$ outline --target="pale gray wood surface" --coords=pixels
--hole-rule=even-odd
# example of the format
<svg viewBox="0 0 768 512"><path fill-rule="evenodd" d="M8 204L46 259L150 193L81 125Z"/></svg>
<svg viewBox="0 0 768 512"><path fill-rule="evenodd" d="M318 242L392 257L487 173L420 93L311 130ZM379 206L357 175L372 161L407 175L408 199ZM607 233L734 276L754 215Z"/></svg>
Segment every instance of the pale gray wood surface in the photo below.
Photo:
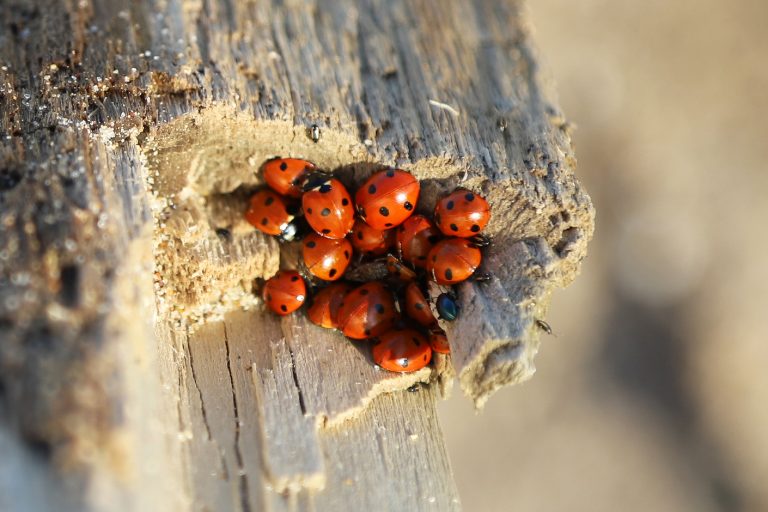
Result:
<svg viewBox="0 0 768 512"><path fill-rule="evenodd" d="M330 510L338 508L388 510L450 510L459 506L435 416L433 391L398 392L417 381L446 383L428 369L406 377L374 370L367 351L296 316L280 321L263 313L253 290L253 279L272 275L280 263L278 244L255 232L240 218L246 195L237 190L259 185L258 164L276 154L307 157L356 185L379 165L399 165L423 179L422 211L430 211L437 196L460 184L487 196L493 209L485 268L495 276L489 284L463 284L458 291L464 310L459 320L446 328L453 347L452 366L438 365L444 376L457 372L464 392L480 406L497 387L530 377L539 334L535 319L544 317L552 290L574 279L593 229L593 206L574 176L568 126L540 82L524 18L516 1L388 1L244 2L223 0L6 2L0 6L0 396L8 433L40 479L54 479L52 501L93 510ZM316 144L304 132L314 122L322 128Z"/></svg>

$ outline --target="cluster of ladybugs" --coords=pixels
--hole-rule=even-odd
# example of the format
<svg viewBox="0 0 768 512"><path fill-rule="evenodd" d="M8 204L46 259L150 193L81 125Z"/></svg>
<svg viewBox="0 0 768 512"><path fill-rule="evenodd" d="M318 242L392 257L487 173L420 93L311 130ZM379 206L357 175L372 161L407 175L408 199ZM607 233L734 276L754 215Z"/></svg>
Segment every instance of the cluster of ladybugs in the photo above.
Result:
<svg viewBox="0 0 768 512"><path fill-rule="evenodd" d="M421 185L410 173L395 168L375 172L357 191L353 200L346 187L331 174L320 171L309 161L293 158L275 158L262 165L264 179L269 186L252 195L245 219L259 230L287 242L303 237L301 271L281 271L267 281L263 289L264 302L278 315L287 315L301 307L307 298L307 280L316 290L307 314L312 322L323 327L338 329L350 339L373 339L373 360L382 368L397 372L416 371L430 362L433 352L450 353L445 332L439 327L419 283L425 277L441 285L452 285L470 278L482 261L481 247L489 242L480 234L491 216L486 199L460 188L437 202L433 219L415 213ZM438 315L448 321L456 318L458 307L451 293L442 293L435 302Z"/></svg>

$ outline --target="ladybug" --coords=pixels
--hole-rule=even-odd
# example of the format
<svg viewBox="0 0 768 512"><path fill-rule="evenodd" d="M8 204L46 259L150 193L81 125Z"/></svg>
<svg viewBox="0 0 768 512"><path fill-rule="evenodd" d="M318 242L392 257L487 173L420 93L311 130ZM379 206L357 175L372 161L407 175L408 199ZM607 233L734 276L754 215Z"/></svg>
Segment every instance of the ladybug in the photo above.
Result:
<svg viewBox="0 0 768 512"><path fill-rule="evenodd" d="M486 227L490 217L490 209L486 199L466 189L459 189L440 200L435 207L434 214L435 223L445 235L465 238L476 235Z"/></svg>
<svg viewBox="0 0 768 512"><path fill-rule="evenodd" d="M342 277L348 266L353 252L352 244L346 239L335 239L325 238L315 233L311 233L303 240L303 260L310 273L323 280L334 281Z"/></svg>
<svg viewBox="0 0 768 512"><path fill-rule="evenodd" d="M379 256L385 254L394 244L395 238L395 234L393 230L386 230L382 231L371 227L364 221L357 219L354 224L350 238L353 246L361 253L372 256Z"/></svg>
<svg viewBox="0 0 768 512"><path fill-rule="evenodd" d="M364 339L380 335L391 329L398 315L392 293L388 290L384 284L378 281L372 281L358 287L348 293L340 305L337 318L339 328L345 336L355 339Z"/></svg>
<svg viewBox="0 0 768 512"><path fill-rule="evenodd" d="M441 233L426 216L418 215L414 215L401 224L397 231L397 245L399 253L403 261L407 262L419 268L424 268L426 265L427 256L432 247L441 237Z"/></svg>
<svg viewBox="0 0 768 512"><path fill-rule="evenodd" d="M452 294L446 293L442 293L437 297L436 306L440 320L441 319L449 321L453 321L458 317L459 308L455 298Z"/></svg>
<svg viewBox="0 0 768 512"><path fill-rule="evenodd" d="M297 271L290 270L288 271L280 271L266 282L264 286L262 295L265 302L270 309L277 314L283 316L289 314L301 307L306 298L306 284Z"/></svg>
<svg viewBox="0 0 768 512"><path fill-rule="evenodd" d="M438 242L431 250L428 256L427 271L438 284L445 285L454 284L465 280L471 276L480 264L482 258L481 251L468 240L461 238L450 238Z"/></svg>
<svg viewBox="0 0 768 512"><path fill-rule="evenodd" d="M266 234L279 236L284 234L288 235L292 228L291 222L294 217L288 210L285 202L282 197L273 191L268 189L262 189L251 196L249 209L245 212L245 219L255 227Z"/></svg>
<svg viewBox="0 0 768 512"><path fill-rule="evenodd" d="M264 163L262 167L263 176L268 186L278 193L282 195L297 199L302 196L303 191L301 186L304 178L307 174L316 170L316 166L311 162L302 159L277 157Z"/></svg>
<svg viewBox="0 0 768 512"><path fill-rule="evenodd" d="M425 327L433 327L437 322L421 290L416 282L412 282L406 287L405 294L405 311L408 316L419 324Z"/></svg>
<svg viewBox="0 0 768 512"><path fill-rule="evenodd" d="M308 318L315 324L325 328L335 329L338 325L337 320L337 316L339 308L345 296L352 288L350 284L341 282L331 284L314 295L311 305L308 310Z"/></svg>
<svg viewBox="0 0 768 512"><path fill-rule="evenodd" d="M418 201L420 189L419 183L414 176L405 171L397 169L391 169L376 172L357 190L355 200L358 213L370 226L376 229L383 230L397 226L407 219L413 212Z"/></svg>
<svg viewBox="0 0 768 512"><path fill-rule="evenodd" d="M351 197L347 190L341 182L334 178L324 178L319 183L315 180L309 179L304 187L306 191L302 197L302 204L306 219L314 231L327 238L343 239L351 229L354 223L354 210Z"/></svg>
<svg viewBox="0 0 768 512"><path fill-rule="evenodd" d="M386 267L390 277L392 277L401 282L406 283L414 281L417 276L415 272L407 267L399 260L395 256L388 254L386 258Z"/></svg>
<svg viewBox="0 0 768 512"><path fill-rule="evenodd" d="M448 342L445 332L441 329L436 330L430 331L429 336L429 343L432 350L439 353L446 354L450 354L450 346Z"/></svg>
<svg viewBox="0 0 768 512"><path fill-rule="evenodd" d="M432 351L428 342L421 333L413 329L392 329L375 340L372 350L374 362L381 367L392 372L414 372L428 365L431 359Z"/></svg>

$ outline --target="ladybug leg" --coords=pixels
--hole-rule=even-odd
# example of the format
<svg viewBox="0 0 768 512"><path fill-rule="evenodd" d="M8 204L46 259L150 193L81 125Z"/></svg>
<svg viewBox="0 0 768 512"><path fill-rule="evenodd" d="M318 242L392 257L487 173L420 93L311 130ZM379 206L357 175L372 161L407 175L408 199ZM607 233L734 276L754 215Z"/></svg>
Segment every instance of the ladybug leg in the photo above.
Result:
<svg viewBox="0 0 768 512"><path fill-rule="evenodd" d="M472 277L473 280L479 282L484 283L489 281L492 279L492 275L490 273L486 272L481 272L479 273L475 273Z"/></svg>
<svg viewBox="0 0 768 512"><path fill-rule="evenodd" d="M491 240L487 235L478 234L468 239L471 244L478 248L482 248L487 247L491 244Z"/></svg>

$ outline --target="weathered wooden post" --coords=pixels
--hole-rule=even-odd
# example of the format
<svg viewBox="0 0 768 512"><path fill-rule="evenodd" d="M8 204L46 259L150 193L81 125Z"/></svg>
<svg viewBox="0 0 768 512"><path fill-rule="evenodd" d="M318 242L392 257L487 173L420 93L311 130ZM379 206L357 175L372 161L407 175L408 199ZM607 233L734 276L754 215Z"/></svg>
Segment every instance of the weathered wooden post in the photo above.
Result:
<svg viewBox="0 0 768 512"><path fill-rule="evenodd" d="M80 0L9 0L0 7L0 495L1 510L458 510L459 502L435 413L435 399L455 374L464 392L480 406L497 387L528 379L551 292L574 279L593 229L593 206L573 174L575 162L566 123L538 75L524 13L516 1L390 1ZM375 369L366 352L296 315L281 320L263 312L253 293L253 280L273 275L280 263L279 245L244 224L240 188L260 184L257 168L269 156L299 155L327 168L340 168L357 183L377 165L398 165L422 179L425 209L460 183L484 194L494 208L485 268L494 277L488 284L467 283L459 288L462 316L447 328L454 355L414 374L394 375ZM417 382L426 383L416 392L403 391ZM315 124L319 139L306 132Z"/></svg>

